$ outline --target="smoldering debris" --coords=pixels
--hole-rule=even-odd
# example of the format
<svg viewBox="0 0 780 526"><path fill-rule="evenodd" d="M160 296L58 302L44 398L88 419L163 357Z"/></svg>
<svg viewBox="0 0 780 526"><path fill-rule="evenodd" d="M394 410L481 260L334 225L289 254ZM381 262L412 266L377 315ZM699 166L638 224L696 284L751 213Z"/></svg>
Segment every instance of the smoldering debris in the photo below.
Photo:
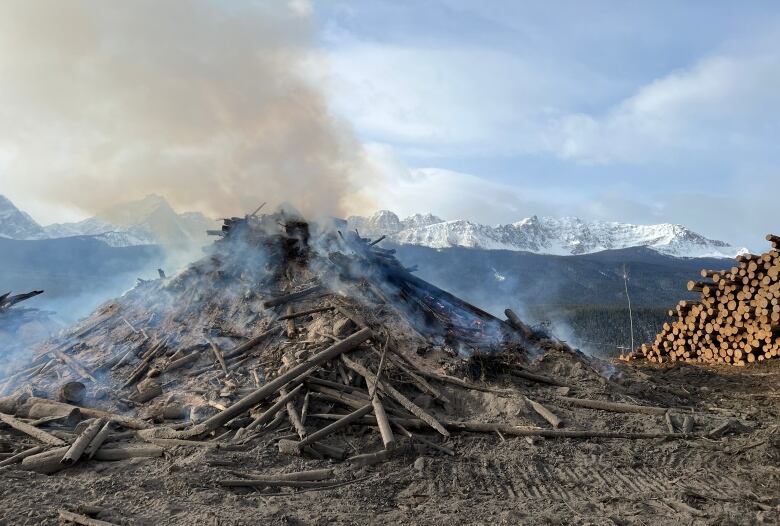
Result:
<svg viewBox="0 0 780 526"><path fill-rule="evenodd" d="M247 487L271 495L281 491L310 491L365 483L360 468L396 461L415 448L448 458L461 455L454 436L482 435L556 439L697 440L705 428L721 424L715 415L697 414L697 428L668 426L664 414L682 417L686 410L675 405L663 406L602 377L591 359L545 333L530 328L509 309L502 320L414 276L381 244L344 230L341 221L314 224L290 212L227 218L205 257L175 275L142 282L125 295L101 306L88 318L33 351L26 364L3 382L0 417L13 431L13 452L4 465L48 474L75 468L91 469L103 462L142 457L185 456L208 450L214 462L231 465L230 455L275 448L279 456L318 466L328 458L339 468L333 473L249 471L234 465L209 482L222 491L245 492ZM643 416L642 425L625 428L589 425L594 410ZM74 381L87 388L71 397Z"/></svg>

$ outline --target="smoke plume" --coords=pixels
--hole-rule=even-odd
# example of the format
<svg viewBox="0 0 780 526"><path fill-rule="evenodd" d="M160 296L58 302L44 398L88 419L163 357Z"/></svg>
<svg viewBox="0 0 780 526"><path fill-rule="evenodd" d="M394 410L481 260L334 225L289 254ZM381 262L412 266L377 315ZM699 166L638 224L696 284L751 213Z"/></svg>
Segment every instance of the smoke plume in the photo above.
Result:
<svg viewBox="0 0 780 526"><path fill-rule="evenodd" d="M9 1L0 7L0 186L50 202L67 202L89 212L152 193L165 195L177 209L198 209L213 215L231 215L253 209L261 202L292 202L301 212L318 214L351 212L353 181L367 172L360 145L332 115L307 71L322 67L315 51L312 13L305 2L225 2L194 0L185 2L73 0Z"/></svg>

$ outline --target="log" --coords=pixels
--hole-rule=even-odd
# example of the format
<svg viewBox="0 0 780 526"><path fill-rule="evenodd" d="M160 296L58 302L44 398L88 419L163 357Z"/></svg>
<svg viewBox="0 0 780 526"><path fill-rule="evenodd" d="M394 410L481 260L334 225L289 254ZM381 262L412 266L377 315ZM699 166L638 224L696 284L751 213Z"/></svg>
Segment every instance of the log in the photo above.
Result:
<svg viewBox="0 0 780 526"><path fill-rule="evenodd" d="M356 397L358 395L366 399L369 399L368 393L364 389L341 383L331 381L314 376L310 376L305 380L305 384L310 387L317 386L323 386L338 390L348 394L354 393ZM343 367L339 361L338 363L339 369L343 372Z"/></svg>
<svg viewBox="0 0 780 526"><path fill-rule="evenodd" d="M238 401L231 406L190 429L173 433L176 438L188 438L210 432L276 393L290 381L307 376L317 367L356 347L371 337L371 330L363 329L315 355L304 362L294 367Z"/></svg>
<svg viewBox="0 0 780 526"><path fill-rule="evenodd" d="M310 470L280 474L275 474L271 476L262 474L256 472L242 473L231 471L231 473L247 478L258 479L265 479L272 478L277 480L290 481L315 481L328 480L334 478L334 470L329 468L321 469Z"/></svg>
<svg viewBox="0 0 780 526"><path fill-rule="evenodd" d="M23 301L44 293L44 290L36 290L28 293L25 293L12 296L9 297L10 292L0 296L0 310L5 309Z"/></svg>
<svg viewBox="0 0 780 526"><path fill-rule="evenodd" d="M122 390L136 382L142 377L152 360L154 360L167 341L167 339L163 339L154 345L146 354L141 361L131 373L128 378L121 387Z"/></svg>
<svg viewBox="0 0 780 526"><path fill-rule="evenodd" d="M524 338L529 339L533 336L533 331L524 323L520 319L512 310L507 308L505 311L509 325L511 326L522 334Z"/></svg>
<svg viewBox="0 0 780 526"><path fill-rule="evenodd" d="M22 451L0 462L0 467L2 467L19 463L25 458L39 453L45 450L43 446L36 446Z"/></svg>
<svg viewBox="0 0 780 526"><path fill-rule="evenodd" d="M22 421L17 419L13 416L0 413L0 421L15 429L32 437L39 441L50 445L61 446L66 444L66 442L44 431Z"/></svg>
<svg viewBox="0 0 780 526"><path fill-rule="evenodd" d="M418 369L418 375L431 379L469 389L503 395L511 394L511 392L504 390L491 388L475 384L447 375L434 373Z"/></svg>
<svg viewBox="0 0 780 526"><path fill-rule="evenodd" d="M378 384L380 389L397 401L402 406L416 416L426 422L432 427L444 436L449 436L448 431L432 416L411 401L386 382L380 381ZM365 378L368 383L376 381L376 377L362 365L343 355L340 357L346 366Z"/></svg>
<svg viewBox="0 0 780 526"><path fill-rule="evenodd" d="M196 361L201 357L197 352L192 352L182 357L172 361L165 367L164 372L169 372L183 366Z"/></svg>
<svg viewBox="0 0 780 526"><path fill-rule="evenodd" d="M163 393L162 385L157 381L153 381L149 382L145 381L140 384L136 387L136 392L130 397L132 401L142 404L162 395Z"/></svg>
<svg viewBox="0 0 780 526"><path fill-rule="evenodd" d="M305 425L307 416L308 416L309 406L311 394L309 391L307 391L302 405L301 414L300 418L302 425Z"/></svg>
<svg viewBox="0 0 780 526"><path fill-rule="evenodd" d="M321 307L297 312L290 312L278 318L278 321L282 321L304 316L321 312L332 310L335 308L331 306L325 306Z"/></svg>
<svg viewBox="0 0 780 526"><path fill-rule="evenodd" d="M380 237L373 241L368 244L368 246L375 246L387 237L386 235L381 235Z"/></svg>
<svg viewBox="0 0 780 526"><path fill-rule="evenodd" d="M52 400L35 397L29 397L28 403L32 404L36 403L47 404L70 409L77 409L85 416L95 418L104 418L131 429L146 429L152 426L142 420L92 408L78 407Z"/></svg>
<svg viewBox="0 0 780 526"><path fill-rule="evenodd" d="M354 409L358 409L371 402L366 398L353 397L341 392L333 390L328 388L314 385L310 387L315 398L328 401L340 403L346 406Z"/></svg>
<svg viewBox="0 0 780 526"><path fill-rule="evenodd" d="M69 448L60 461L62 464L69 465L73 464L79 460L89 444L103 427L106 422L104 419L95 419L78 437Z"/></svg>
<svg viewBox="0 0 780 526"><path fill-rule="evenodd" d="M30 406L26 414L28 418L36 419L29 424L37 427L45 423L55 421L64 421L67 425L74 426L78 424L83 418L79 408L73 408L53 406L46 404L35 403Z"/></svg>
<svg viewBox="0 0 780 526"><path fill-rule="evenodd" d="M60 350L55 348L53 351L55 355L59 358L75 372L81 376L81 377L85 377L90 379L97 384L98 380L85 368L75 359L69 356Z"/></svg>
<svg viewBox="0 0 780 526"><path fill-rule="evenodd" d="M421 376L402 363L402 360L393 360L394 365L401 369L415 384L421 392L426 393L444 403L449 403L450 401L437 389L432 386Z"/></svg>
<svg viewBox="0 0 780 526"><path fill-rule="evenodd" d="M514 376L539 383L561 387L568 387L568 385L558 380L541 375L536 374L522 369L517 369L513 368L510 372L510 380Z"/></svg>
<svg viewBox="0 0 780 526"><path fill-rule="evenodd" d="M306 437L307 433L306 429L296 408L293 398L291 398L287 401L286 406L287 413L290 421L300 438L302 439ZM283 397L286 393L286 390L281 388L280 393Z"/></svg>
<svg viewBox="0 0 780 526"><path fill-rule="evenodd" d="M298 449L318 441L343 428L349 425L353 422L368 414L374 407L369 403L363 407L343 417L329 425L309 435L298 443Z"/></svg>
<svg viewBox="0 0 780 526"><path fill-rule="evenodd" d="M20 465L23 470L34 471L40 473L47 474L54 473L66 468L67 466L59 462L70 447L67 445L54 449L31 455L23 459Z"/></svg>
<svg viewBox="0 0 780 526"><path fill-rule="evenodd" d="M122 367L126 361L130 356L137 349L130 347L119 359L115 364L110 367L110 371L115 371ZM139 347L145 343L148 340L147 336L139 345Z"/></svg>
<svg viewBox="0 0 780 526"><path fill-rule="evenodd" d="M108 439L111 429L111 420L105 422L102 427L88 445L84 451L83 455L90 459L92 459L95 454L102 446L104 442Z"/></svg>
<svg viewBox="0 0 780 526"><path fill-rule="evenodd" d="M526 397L525 400L530 404L534 411L547 421L553 428L557 429L562 426L562 421L553 413L541 404L531 399Z"/></svg>
<svg viewBox="0 0 780 526"><path fill-rule="evenodd" d="M207 337L207 341L212 351L224 374L227 376L228 372L224 357L222 353L216 344L212 339Z"/></svg>
<svg viewBox="0 0 780 526"><path fill-rule="evenodd" d="M385 449L392 449L395 445L395 441L392 429L383 405L379 397L375 396L372 400L372 405L375 417L376 417L380 433Z"/></svg>
<svg viewBox="0 0 780 526"><path fill-rule="evenodd" d="M267 309L305 298L313 294L321 292L326 289L323 285L319 284L309 288L272 299L264 302L263 307Z"/></svg>
<svg viewBox="0 0 780 526"><path fill-rule="evenodd" d="M253 420L246 428L247 430L251 430L271 421L280 410L286 406L287 402L293 399L304 386L299 385L288 393L284 395L267 410Z"/></svg>
<svg viewBox="0 0 780 526"><path fill-rule="evenodd" d="M244 353L260 344L265 338L274 333L281 331L280 327L276 326L271 328L256 336L225 353L223 355L226 360L228 360Z"/></svg>
<svg viewBox="0 0 780 526"><path fill-rule="evenodd" d="M70 511L60 509L59 514L60 520L70 522L84 526L115 526L115 524L92 518L85 515L78 514Z"/></svg>
<svg viewBox="0 0 780 526"><path fill-rule="evenodd" d="M624 413L635 413L661 416L665 415L668 410L667 408L650 406L644 406L595 400L571 398L569 397L560 397L560 399L573 405L593 409Z"/></svg>

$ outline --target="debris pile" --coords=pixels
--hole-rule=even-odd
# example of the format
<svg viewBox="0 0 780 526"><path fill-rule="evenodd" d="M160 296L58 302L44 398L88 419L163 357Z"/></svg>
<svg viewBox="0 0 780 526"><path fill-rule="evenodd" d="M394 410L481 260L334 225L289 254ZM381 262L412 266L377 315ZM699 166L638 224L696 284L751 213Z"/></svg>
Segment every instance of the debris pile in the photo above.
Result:
<svg viewBox="0 0 780 526"><path fill-rule="evenodd" d="M665 324L652 345L643 344L637 353L628 357L643 357L652 362L660 363L677 361L727 364L743 366L747 363L759 362L780 356L780 246L780 236L769 235L765 238L773 243L773 249L761 255L746 254L736 257L739 265L723 271L701 270L701 276L712 281L689 281L688 290L701 293L700 299L695 301L681 301L674 310L669 311L670 316L676 316L677 320Z"/></svg>
<svg viewBox="0 0 780 526"><path fill-rule="evenodd" d="M0 403L0 421L36 442L19 446L0 464L49 474L83 462L162 456L165 449L189 448L230 451L267 447L269 438L281 454L314 459L333 459L360 466L386 461L412 443L438 454L457 454L447 440L453 433L489 433L500 436L637 439L692 437L692 420L676 427L659 421L661 429L589 429L587 418L564 420L556 406L665 416L667 408L584 398L603 395L608 384L589 359L559 340L525 325L510 309L503 320L414 276L388 249L343 228L343 222L318 226L288 212L229 218L205 257L174 276L142 282L124 296L100 307L91 317L40 348L26 366L4 381ZM241 473L219 481L220 486L311 489L355 482L359 479L331 481L332 473L317 470L273 475ZM485 396L514 408L501 420L484 408Z"/></svg>

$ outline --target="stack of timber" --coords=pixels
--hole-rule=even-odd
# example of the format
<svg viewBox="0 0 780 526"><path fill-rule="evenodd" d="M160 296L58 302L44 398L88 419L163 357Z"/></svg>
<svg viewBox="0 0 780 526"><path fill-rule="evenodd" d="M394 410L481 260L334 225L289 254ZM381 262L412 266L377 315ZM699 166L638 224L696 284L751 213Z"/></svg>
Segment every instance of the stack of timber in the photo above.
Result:
<svg viewBox="0 0 780 526"><path fill-rule="evenodd" d="M666 324L651 345L643 344L632 357L643 357L652 362L661 363L679 361L694 363L729 364L737 366L777 358L780 354L780 250L780 236L770 234L765 238L772 243L773 249L761 255L745 254L737 257L738 265L726 270L701 270L702 280L688 282L688 290L700 293L700 299L693 301L682 301L668 314L676 319Z"/></svg>

